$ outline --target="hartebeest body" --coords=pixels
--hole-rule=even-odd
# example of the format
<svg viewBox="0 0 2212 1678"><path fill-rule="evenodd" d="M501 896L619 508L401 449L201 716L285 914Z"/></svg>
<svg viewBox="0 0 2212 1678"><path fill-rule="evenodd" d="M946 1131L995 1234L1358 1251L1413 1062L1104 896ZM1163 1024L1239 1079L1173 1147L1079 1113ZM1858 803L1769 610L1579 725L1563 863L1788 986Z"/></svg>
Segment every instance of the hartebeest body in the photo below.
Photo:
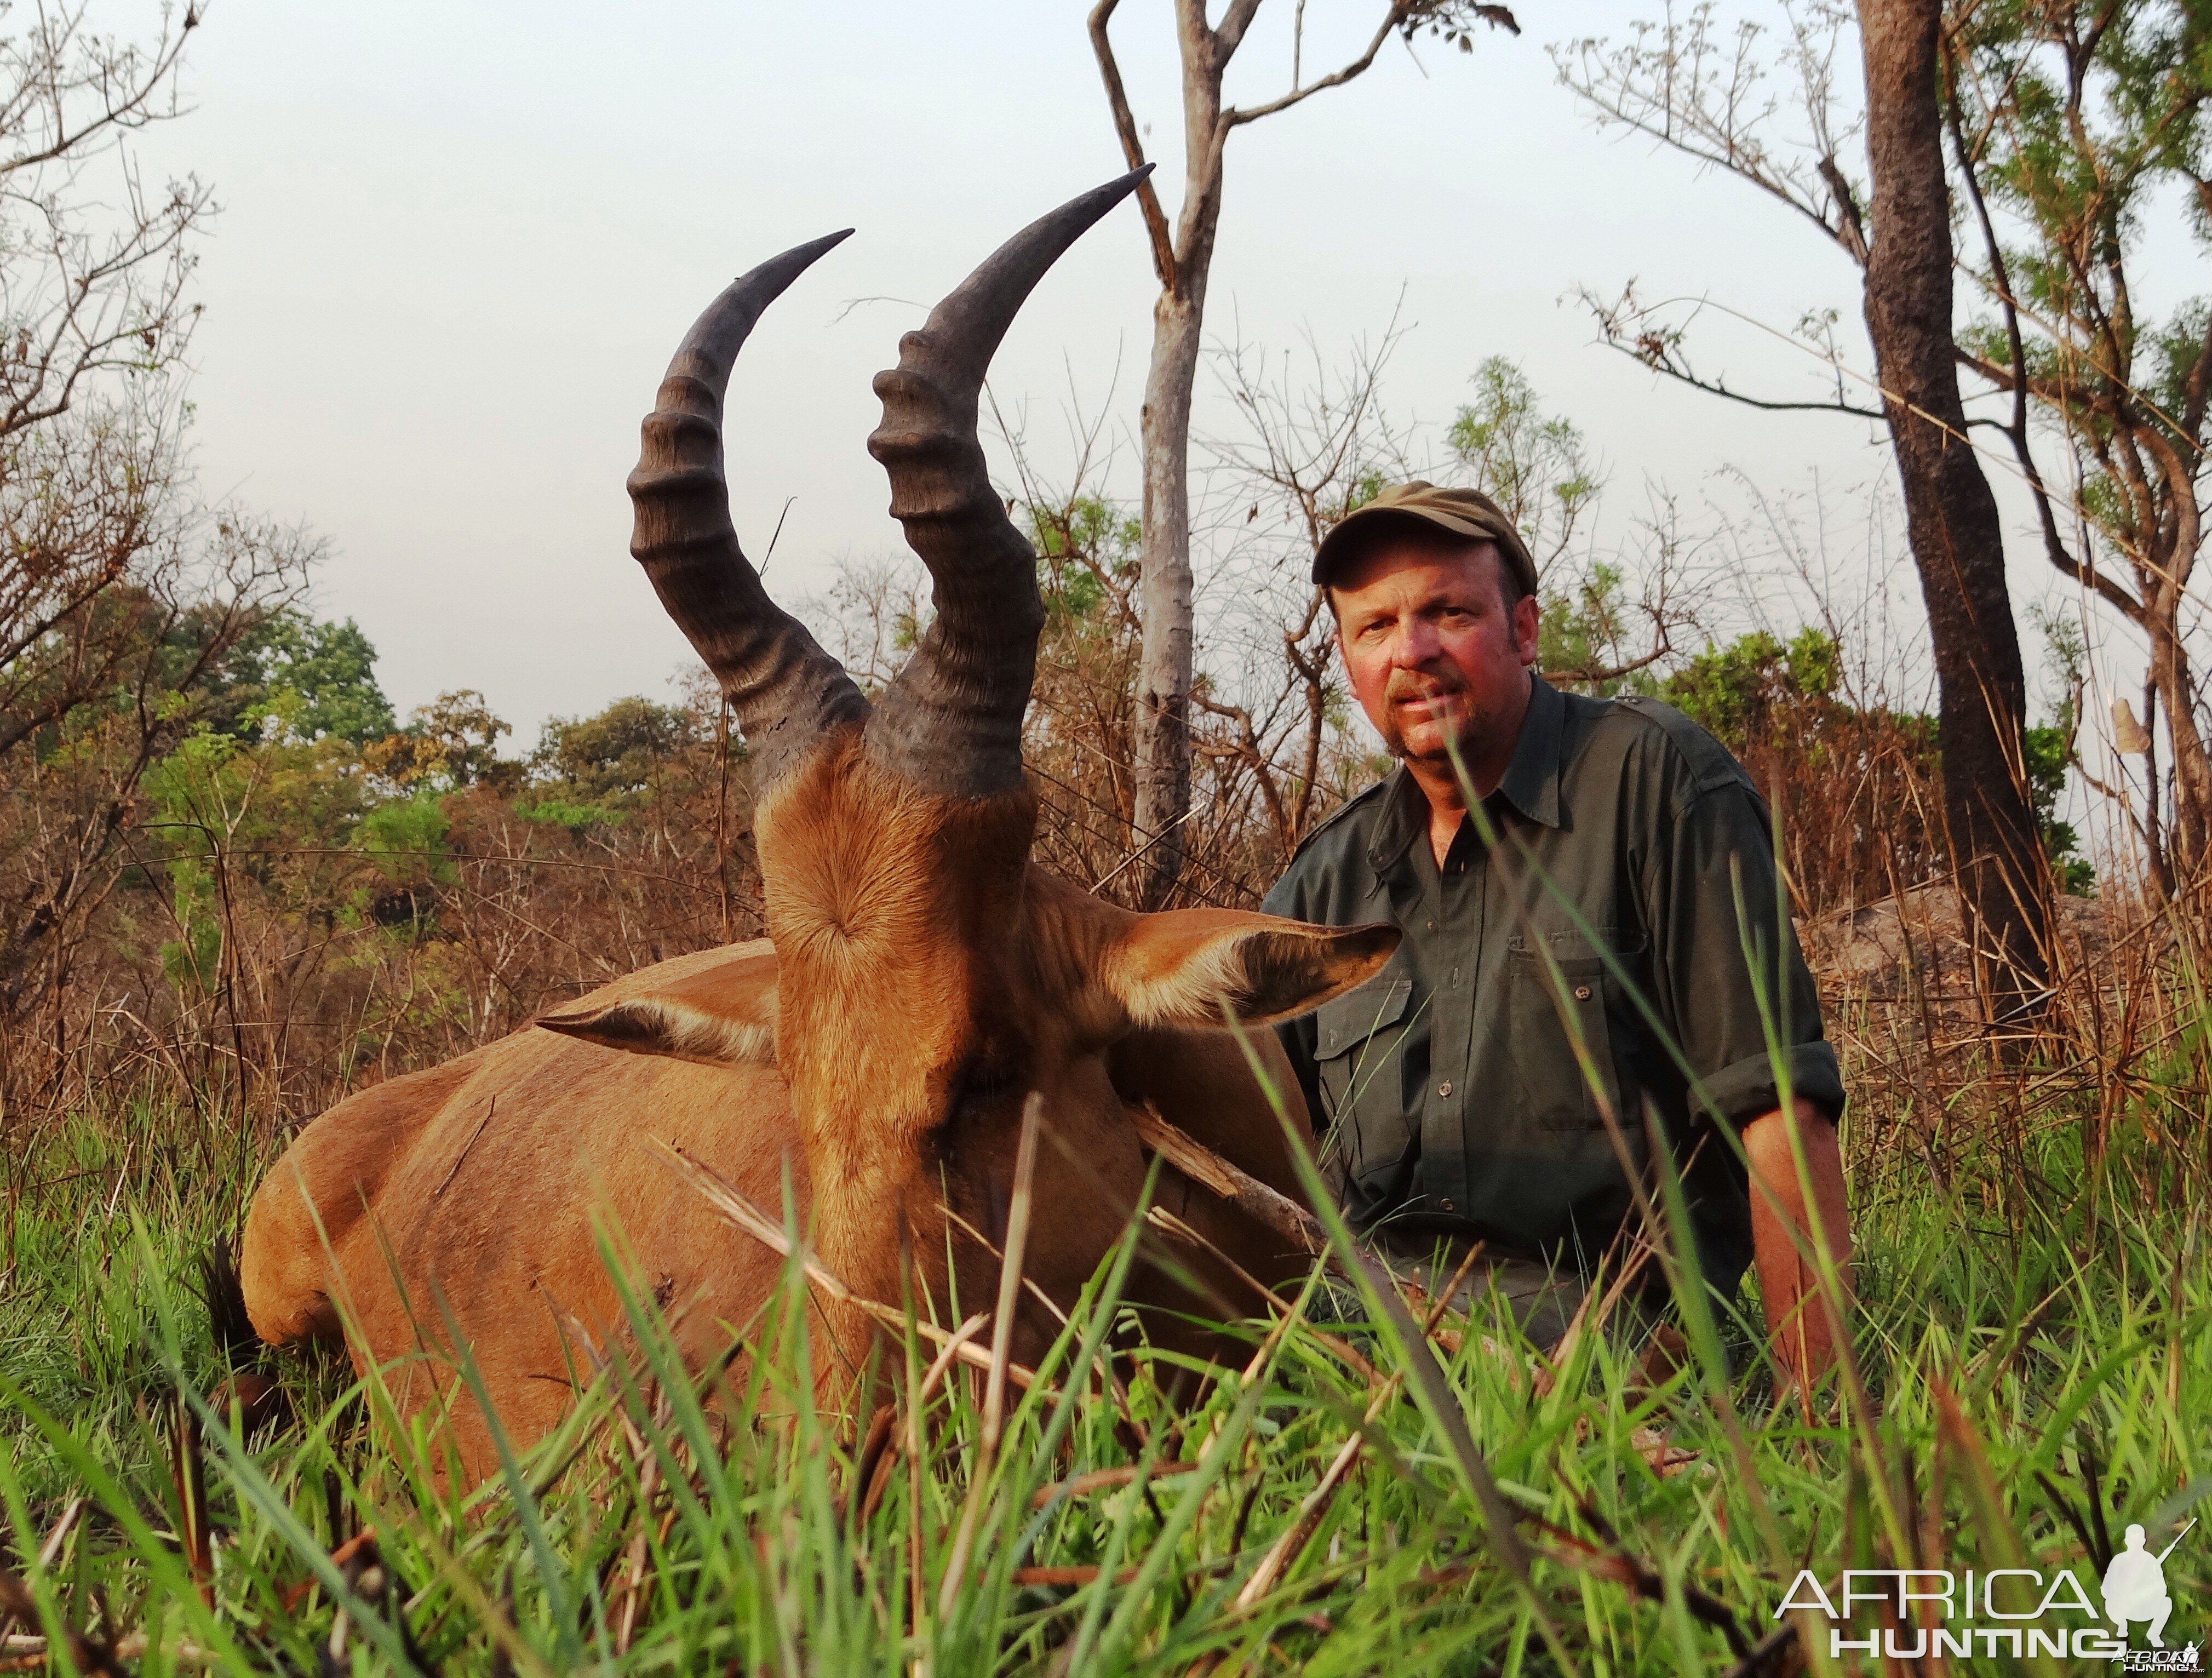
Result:
<svg viewBox="0 0 2212 1678"><path fill-rule="evenodd" d="M1123 1229L1146 1171L1132 1110L1145 1103L1265 1183L1300 1194L1283 1130L1223 1021L1223 1009L1255 1025L1312 1008L1376 971L1397 940L1393 928L1330 929L1217 909L1138 915L1097 899L1028 862L1037 805L1021 776L1020 732L1042 617L1033 555L989 483L975 429L982 373L1019 303L1060 252L1135 184L1134 175L1086 195L1018 234L902 341L900 366L876 380L885 416L869 445L890 475L894 511L934 581L935 617L904 671L872 707L803 629L772 604L738 548L728 515L719 418L731 363L762 308L842 234L792 251L739 279L700 318L669 368L633 478L635 557L728 697L748 743L769 938L665 963L616 982L475 1054L352 1097L313 1122L285 1153L252 1203L240 1264L252 1324L271 1343L337 1334L350 1311L355 1360L388 1360L460 1333L509 1432L525 1440L547 1431L569 1399L583 1336L604 1337L621 1319L596 1229L607 1216L634 1246L639 1281L671 1310L689 1356L711 1358L768 1298L781 1262L678 1182L657 1143L674 1144L772 1211L790 1186L819 1260L860 1296L895 1303L914 1289L963 1312L994 1298L1023 1108L1034 1091L1054 1140L1038 1151L1026 1273L1050 1298L1069 1302ZM1285 1241L1168 1170L1164 1201L1231 1259L1265 1279L1304 1265ZM815 1376L827 1401L847 1401L878 1329L862 1311L825 1298ZM1182 1256L1225 1298L1243 1286L1198 1249ZM1296 1118L1296 1085L1264 1031L1256 1043ZM1139 1292L1186 1309L1205 1307L1154 1273ZM1024 1316L1014 1355L1034 1359L1048 1324ZM463 1451L482 1470L483 1434L463 1420ZM410 1403L438 1383L410 1377Z"/></svg>

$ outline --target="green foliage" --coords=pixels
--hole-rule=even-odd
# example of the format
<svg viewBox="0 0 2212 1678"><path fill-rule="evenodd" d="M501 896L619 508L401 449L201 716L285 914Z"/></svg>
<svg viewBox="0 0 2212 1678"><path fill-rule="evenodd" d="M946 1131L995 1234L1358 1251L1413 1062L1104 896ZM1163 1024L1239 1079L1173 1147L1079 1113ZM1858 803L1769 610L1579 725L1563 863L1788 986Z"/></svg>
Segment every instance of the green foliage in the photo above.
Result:
<svg viewBox="0 0 2212 1678"><path fill-rule="evenodd" d="M369 802L369 792L350 745L335 734L310 739L290 728L250 740L204 725L183 737L175 751L150 764L139 782L144 806L141 854L168 876L166 918L173 934L156 951L164 975L179 994L191 1000L208 994L220 969L226 925L225 879L244 876L266 885L276 878L286 853L345 846ZM327 905L301 904L309 912Z"/></svg>
<svg viewBox="0 0 2212 1678"><path fill-rule="evenodd" d="M1601 562L1595 563L1571 588L1547 587L1541 598L1539 642L1539 662L1545 672L1562 673L1602 669L1608 649L1619 644L1624 629L1626 608L1623 573L1620 567ZM1582 690L1606 696L1621 690L1626 683L1618 679L1570 684Z"/></svg>
<svg viewBox="0 0 2212 1678"><path fill-rule="evenodd" d="M379 804L365 814L359 825L359 848L374 860L385 879L401 886L452 883L457 876L447 842L451 829L441 793L428 789Z"/></svg>
<svg viewBox="0 0 2212 1678"><path fill-rule="evenodd" d="M214 988L222 956L222 932L213 874L198 859L188 856L172 860L168 866L173 891L170 911L182 935L161 944L157 952L165 978L179 994L196 998Z"/></svg>
<svg viewBox="0 0 2212 1678"><path fill-rule="evenodd" d="M2094 864L2077 854L2080 836L2073 825L2059 818L2057 812L2071 765L2076 725L2069 711L2052 724L2027 727L2024 732L2025 767L2037 826L2047 855L2057 871L2061 889L2069 896L2093 897L2095 891L2096 876Z"/></svg>
<svg viewBox="0 0 2212 1678"><path fill-rule="evenodd" d="M514 810L523 820L561 827L573 831L596 827L615 828L623 825L629 817L623 810L602 805L570 803L556 798L532 799L525 798L517 800Z"/></svg>
<svg viewBox="0 0 2212 1678"><path fill-rule="evenodd" d="M272 614L240 639L225 663L232 687L222 697L214 726L244 739L258 738L270 720L277 722L279 733L310 739L331 734L359 748L392 733L397 727L393 712L374 673L376 650L350 617L342 623L315 620L294 608Z"/></svg>
<svg viewBox="0 0 2212 1678"><path fill-rule="evenodd" d="M2145 307L2147 289L2130 284L2128 265L2152 222L2170 216L2169 195L2179 195L2196 248L2212 258L2212 204L2203 185L2212 171L2212 11L2195 0L1996 0L1960 13L1957 48L1967 55L1972 75L1950 92L1984 151L1979 172L2004 227L2008 279L2033 323L2024 346L2034 394L2073 439L2084 474L2078 501L2098 534L2136 566L2147 593L2154 588L2168 502L2199 474L2141 459L2147 446L2196 456L2208 440L2203 381L2212 358L2205 328L2212 299L2182 299L2161 321ZM1995 322L1961 335L1986 362L2009 369L2010 347Z"/></svg>
<svg viewBox="0 0 2212 1678"><path fill-rule="evenodd" d="M2026 764L2038 826L2064 892L2083 897L2095 896L2096 879L2094 866L2076 854L2080 837L2072 825L2059 819L2057 812L2076 751L2080 698L2087 680L2087 643L2079 615L2068 606L2034 602L2027 614L2043 635L2049 666L2063 692L2053 722L2027 728L2024 741Z"/></svg>
<svg viewBox="0 0 2212 1678"><path fill-rule="evenodd" d="M633 696L617 700L596 715L580 719L552 719L544 726L538 746L530 761L532 790L542 794L535 803L517 807L530 818L573 827L615 817L647 799L658 779L678 752L696 743L695 725L689 713Z"/></svg>
<svg viewBox="0 0 2212 1678"><path fill-rule="evenodd" d="M167 866L171 887L170 914L179 936L161 945L158 953L164 976L173 988L188 998L205 994L216 983L222 955L222 928L216 878L209 860L231 830L230 812L244 803L249 774L239 763L239 743L234 738L204 728L185 737L173 754L149 767L142 784L157 829L173 854Z"/></svg>
<svg viewBox="0 0 2212 1678"><path fill-rule="evenodd" d="M1445 435L1448 446L1475 488L1492 497L1513 522L1541 568L1563 550L1595 501L1601 484L1580 429L1564 416L1547 416L1535 387L1517 363L1495 356L1482 362L1472 379L1477 392L1474 401L1460 407Z"/></svg>
<svg viewBox="0 0 2212 1678"><path fill-rule="evenodd" d="M1110 599L1106 578L1127 587L1135 583L1141 542L1141 523L1097 495L1084 495L1065 508L1028 508L1027 517L1032 545L1036 552L1039 586L1049 618L1079 624L1097 620Z"/></svg>
<svg viewBox="0 0 2212 1678"><path fill-rule="evenodd" d="M1516 362L1495 356L1481 362L1473 378L1477 397L1460 408L1446 435L1447 444L1469 485L1490 495L1519 532L1537 569L1540 607L1539 654L1541 668L1565 686L1601 696L1648 684L1638 650L1630 650L1631 630L1646 622L1656 638L1667 633L1666 609L1650 601L1631 604L1625 565L1576 550L1578 533L1595 510L1602 482L1580 428L1565 416L1547 414L1533 383ZM1674 559L1663 532L1650 561L1662 579ZM1637 665L1624 676L1608 673Z"/></svg>
<svg viewBox="0 0 2212 1678"><path fill-rule="evenodd" d="M1766 630L1747 633L1724 645L1710 645L1650 690L1709 729L1741 758L1777 745L1816 771L1821 767L1819 735L1851 711L1838 693L1842 679L1841 651L1833 637L1819 628L1806 625L1785 642ZM2080 836L2057 814L2069 772L2075 728L2069 704L2056 722L2025 731L2026 769L2037 827L2063 890L2075 896L2094 895L2094 866L2076 854ZM1891 713L1884 716L1930 777L1941 771L1937 723L1933 716ZM2045 624L2063 661L2069 625L2061 623L2056 631Z"/></svg>
<svg viewBox="0 0 2212 1678"><path fill-rule="evenodd" d="M1833 638L1818 628L1807 625L1785 643L1766 630L1747 633L1724 646L1711 645L1656 684L1655 693L1739 751L1779 700L1831 698L1840 679L1840 651Z"/></svg>

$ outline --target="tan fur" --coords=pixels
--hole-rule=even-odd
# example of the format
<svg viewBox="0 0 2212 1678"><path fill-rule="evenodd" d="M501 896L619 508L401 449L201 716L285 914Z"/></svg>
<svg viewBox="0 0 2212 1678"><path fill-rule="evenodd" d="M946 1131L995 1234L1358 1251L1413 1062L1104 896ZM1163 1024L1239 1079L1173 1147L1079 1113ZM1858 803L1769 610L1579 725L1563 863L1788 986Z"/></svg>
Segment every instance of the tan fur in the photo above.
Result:
<svg viewBox="0 0 2212 1678"><path fill-rule="evenodd" d="M342 1102L301 1134L257 1195L246 1232L242 1272L255 1328L273 1342L334 1333L341 1299L356 1324L356 1363L468 1344L509 1435L526 1443L554 1426L593 1346L615 1335L622 1316L594 1232L612 1224L628 1236L629 1274L678 1315L687 1356L704 1363L753 1320L777 1276L776 1255L733 1231L674 1177L650 1143L674 1142L774 1213L789 1191L823 1262L864 1296L897 1302L903 1225L920 1292L946 1318L988 1305L997 1289L996 1262L961 1226L1002 1239L1023 1102L1038 1092L1052 1139L1039 1152L1028 1274L1051 1298L1070 1303L1122 1229L1146 1170L1128 1104L1151 1099L1176 1124L1285 1194L1300 1195L1286 1143L1219 1009L1271 1018L1316 1006L1374 973L1395 942L1388 931L1323 929L1221 910L1140 916L1097 901L1027 863L1036 805L1027 793L969 802L927 797L875 769L851 732L829 739L757 813L770 939L665 963L620 981L477 1054ZM1169 1172L1166 1201L1255 1275L1282 1279L1304 1267L1279 1239ZM863 1314L823 1299L816 1376L826 1402L851 1403L877 1329ZM1189 1311L1250 1310L1249 1290L1216 1263L1181 1254L1211 1296L1199 1300L1148 1272L1139 1295ZM1300 1098L1271 1031L1250 1039L1296 1121ZM455 1434L470 1474L491 1468L486 1436L463 1407ZM452 1380L434 1355L402 1375L410 1407ZM1016 1357L1035 1359L1051 1325L1030 1310L1017 1323Z"/></svg>

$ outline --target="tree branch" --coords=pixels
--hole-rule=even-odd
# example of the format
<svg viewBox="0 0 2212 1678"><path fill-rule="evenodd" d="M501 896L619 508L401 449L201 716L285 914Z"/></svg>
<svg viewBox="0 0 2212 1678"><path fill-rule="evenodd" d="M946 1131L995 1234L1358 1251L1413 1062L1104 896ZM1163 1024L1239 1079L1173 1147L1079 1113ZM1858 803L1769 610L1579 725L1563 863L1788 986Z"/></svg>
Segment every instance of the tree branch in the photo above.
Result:
<svg viewBox="0 0 2212 1678"><path fill-rule="evenodd" d="M1224 131L1286 110L1321 91L1343 84L1364 73L1372 64L1381 47L1409 14L1406 0L1395 0L1384 20L1358 58L1303 88L1297 88L1273 100L1247 109L1231 107L1223 111L1219 124Z"/></svg>
<svg viewBox="0 0 2212 1678"><path fill-rule="evenodd" d="M1553 684L1569 683L1598 684L1618 680L1655 664L1669 655L1673 649L1662 630L1659 644L1644 656L1613 666L1543 672L1543 679Z"/></svg>
<svg viewBox="0 0 2212 1678"><path fill-rule="evenodd" d="M56 67L56 81L40 88L43 101L54 106L58 127L48 143L37 150L0 161L0 178L81 155L87 141L109 129L142 127L160 118L146 109L155 91L175 71L188 35L201 21L197 9L187 10L181 29L172 40L164 33L149 68L135 86L126 83L123 98L104 98L100 111L73 129L65 123L59 94L83 82L61 80L60 60L82 20L82 11L47 27L45 40L35 47ZM140 60L134 47L124 58L99 60L95 73L103 83ZM14 123L0 123L6 131L15 131Z"/></svg>
<svg viewBox="0 0 2212 1678"><path fill-rule="evenodd" d="M1985 202L1973 155L1967 146L1961 122L1958 79L1959 64L1948 33L1943 39L1943 56L1951 96L1943 101L1959 168L1982 233L1990 268L1990 288L1998 301L2007 333L2013 401L2009 423L2003 428L2033 493L2047 557L2062 573L2081 581L2084 566L2069 551L2058 529L2047 488L2033 455L2028 429L2027 408L2029 376L2019 313L2005 258Z"/></svg>
<svg viewBox="0 0 2212 1678"><path fill-rule="evenodd" d="M1109 24L1119 0L1099 0L1089 15L1088 28L1106 91L1114 123L1129 168L1140 168L1146 162L1137 127L1109 35ZM1156 274L1164 289L1171 293L1176 288L1176 267L1170 230L1151 177L1139 183L1136 193L1150 242Z"/></svg>
<svg viewBox="0 0 2212 1678"><path fill-rule="evenodd" d="M2203 443L2197 441L2203 435L2209 403L2212 403L2212 312L2208 312L2206 328L2203 344L2183 385L2184 405L2182 425L2183 435L2203 453ZM2205 215L2212 222L2212 183L2198 183L2205 192Z"/></svg>
<svg viewBox="0 0 2212 1678"><path fill-rule="evenodd" d="M1610 44L1595 39L1573 44L1581 58L1577 69L1566 45L1550 49L1560 81L1596 112L1600 128L1616 123L1702 163L1733 174L1787 205L1863 263L1863 252L1853 251L1855 198L1847 186L1838 193L1832 149L1823 155L1828 168L1817 171L1838 209L1834 222L1819 207L1808 183L1792 167L1776 167L1754 131L1756 124L1773 109L1745 111L1761 74L1747 52L1751 32L1741 34L1723 76L1715 77L1708 66L1716 61L1709 11L1700 10L1686 31L1669 19L1656 50L1635 45L1622 48L1607 63L1597 55ZM1863 226L1854 231L1863 250Z"/></svg>
<svg viewBox="0 0 2212 1678"><path fill-rule="evenodd" d="M1590 303L1598 316L1607 345L1668 378L1698 390L1763 411L1808 411L1839 413L1880 423L1887 417L1882 412L1858 406L1842 400L1796 401L1759 398L1727 387L1723 379L1701 376L1676 358L1674 346L1657 333L1638 333L1632 341L1608 318L1601 307Z"/></svg>
<svg viewBox="0 0 2212 1678"><path fill-rule="evenodd" d="M1261 4L1262 0L1232 0L1219 26L1212 32L1217 51L1217 63L1225 64L1237 52Z"/></svg>
<svg viewBox="0 0 2212 1678"><path fill-rule="evenodd" d="M1832 155L1823 155L1818 161L1817 168L1836 202L1842 227L1831 232L1856 263L1864 267L1870 250L1865 237L1863 216L1850 183Z"/></svg>

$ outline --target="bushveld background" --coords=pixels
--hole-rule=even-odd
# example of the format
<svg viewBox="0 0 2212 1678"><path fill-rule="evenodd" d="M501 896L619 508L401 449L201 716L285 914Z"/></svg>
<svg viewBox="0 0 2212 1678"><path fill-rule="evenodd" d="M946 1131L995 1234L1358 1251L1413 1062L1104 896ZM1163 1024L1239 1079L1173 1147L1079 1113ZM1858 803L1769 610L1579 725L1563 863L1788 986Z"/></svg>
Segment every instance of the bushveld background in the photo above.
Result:
<svg viewBox="0 0 2212 1678"><path fill-rule="evenodd" d="M1814 1402L1777 1401L1748 1292L1735 1315L1682 1298L1686 1359L1662 1380L1593 1329L1547 1361L1500 1322L1417 1313L1335 1240L1338 1271L1243 1327L1251 1353L1182 1413L1161 1405L1148 1353L1105 1358L1134 1227L1025 1389L947 1353L926 1322L891 1351L896 1407L861 1429L808 1410L803 1274L745 1334L752 1357L701 1382L675 1365L648 1300L561 1434L467 1495L437 1480L435 1434L395 1422L380 1377L311 1358L282 1361L278 1404L210 1404L228 1366L199 1273L288 1135L345 1093L467 1049L638 965L761 932L744 754L712 691L691 678L520 738L465 682L403 720L385 698L367 637L314 607L319 539L202 493L184 444L191 246L212 203L197 181L99 195L134 125L177 113L172 79L195 13L137 44L96 35L68 8L4 38L0 380L0 1671L1778 1671L1832 1667L1825 1620L1776 1611L1800 1570L2073 1568L2093 1585L2131 1521L2163 1547L2212 1493L2211 1052L2212 793L2194 672L2212 328L2203 301L2138 310L2126 280L2148 218L2181 207L2212 234L2202 125L2212 52L2202 7L2133 0L2112 9L1958 4L1945 15L1956 211L1987 240L1960 268L1960 362L2006 399L1974 440L2049 466L2043 537L2081 610L2032 614L2049 678L2011 768L2042 839L2045 989L2023 1011L1995 1008L1971 950L1920 628L1875 559L1836 563L1820 507L1745 486L1754 516L1713 523L1655 487L1646 517L1600 540L1604 470L1521 366L1491 359L1443 424L1400 423L1385 399L1396 329L1344 356L1220 342L1203 357L1235 426L1197 442L1192 522L1206 571L1181 866L1162 896L1137 797L1145 528L1114 489L1097 416L1048 465L1014 424L994 441L1050 609L1028 738L1042 863L1119 902L1253 904L1305 834L1383 769L1351 715L1304 567L1322 532L1389 479L1418 474L1485 487L1516 516L1545 569L1545 669L1584 690L1654 692L1713 728L1769 793L1795 915L1853 1091L1843 1127L1857 1245L1853 1355ZM1758 32L1730 44L1702 9L1624 48L1563 51L1562 77L1601 119L1715 153L1848 246L1858 210L1813 160L1752 144L1729 93ZM866 685L887 680L927 618L915 567L859 556L806 616ZM1623 298L1595 310L1604 337L1657 373L1713 392L1680 328ZM2196 1528L2166 1562L2175 1644L2212 1632L2212 1543ZM1796 8L1781 64L1826 100L1846 10ZM2085 623L2133 637L2147 673L2137 712L2093 683ZM1861 1620L1915 1647L1929 1610Z"/></svg>

